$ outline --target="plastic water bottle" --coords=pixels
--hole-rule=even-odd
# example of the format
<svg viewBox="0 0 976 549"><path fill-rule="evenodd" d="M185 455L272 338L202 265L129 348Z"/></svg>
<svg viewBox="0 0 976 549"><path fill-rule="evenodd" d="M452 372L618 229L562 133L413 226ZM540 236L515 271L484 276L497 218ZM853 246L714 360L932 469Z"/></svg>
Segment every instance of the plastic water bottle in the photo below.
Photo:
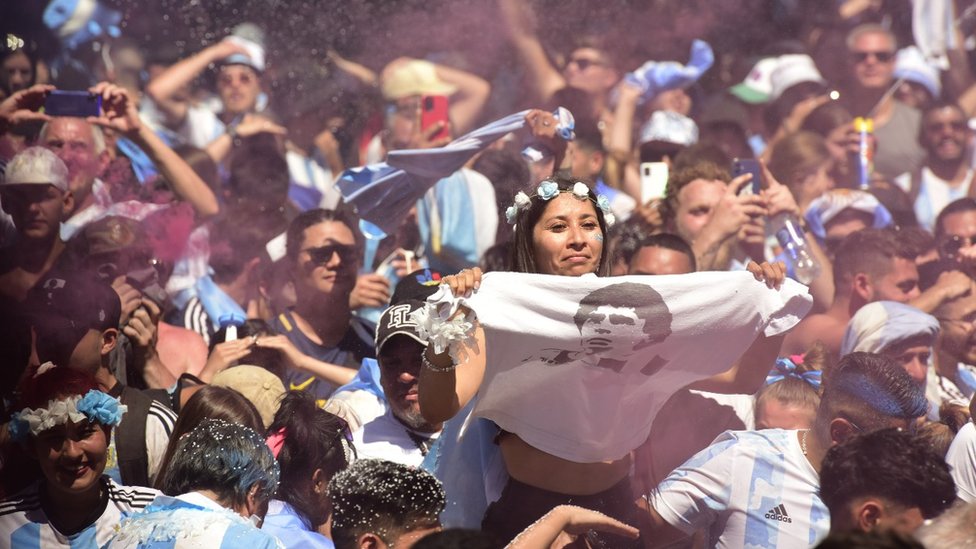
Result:
<svg viewBox="0 0 976 549"><path fill-rule="evenodd" d="M821 267L811 254L799 221L793 214L781 213L769 219L767 223L768 230L775 236L791 266L796 279L807 286L821 273Z"/></svg>
<svg viewBox="0 0 976 549"><path fill-rule="evenodd" d="M854 119L854 128L858 132L859 144L857 156L857 160L854 171L856 175L855 186L862 190L867 190L870 186L870 181L873 170L873 151L871 146L870 137L873 133L873 120L870 118L858 117Z"/></svg>

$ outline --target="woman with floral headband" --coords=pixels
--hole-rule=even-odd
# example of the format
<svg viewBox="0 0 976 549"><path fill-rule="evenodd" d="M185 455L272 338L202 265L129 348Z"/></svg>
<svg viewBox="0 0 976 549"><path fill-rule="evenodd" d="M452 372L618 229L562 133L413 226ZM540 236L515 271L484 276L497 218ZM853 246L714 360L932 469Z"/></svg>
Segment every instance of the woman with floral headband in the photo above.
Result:
<svg viewBox="0 0 976 549"><path fill-rule="evenodd" d="M21 410L14 415L8 427L11 438L23 443L28 453L38 462L43 478L24 491L0 503L0 547L101 547L108 541L124 518L148 505L159 492L148 488L120 486L103 474L107 463L116 459L108 451L112 428L118 425L126 409L118 400L98 390L96 381L86 374L66 368L42 368L41 373L26 381L22 393Z"/></svg>
<svg viewBox="0 0 976 549"><path fill-rule="evenodd" d="M524 433L504 431L495 427L495 437L508 478L499 498L487 508L482 526L502 540L509 540L556 505L568 503L598 510L626 523L637 524L638 512L629 482L631 463L629 455L617 460L586 463L564 459L533 446L523 439ZM609 276L611 262L609 250L604 246L608 226L614 222L606 199L595 195L584 183L554 176L541 183L532 196L520 192L507 212L508 221L516 224L511 263L512 271L578 277L585 275ZM420 402L423 415L431 422L445 422L474 400L484 379L486 332L475 318L473 324L474 341L465 344L459 361L446 351L438 353L431 344L424 357L420 380ZM480 287L482 271L473 268L444 279L454 296L467 296ZM782 265L753 264L748 268L758 280L765 280L769 287L778 286L784 279ZM580 353L562 352L548 359L548 364L560 365L576 359L567 356ZM573 395L562 395L560 400L572 407ZM619 547L635 541L618 539ZM525 296L528 301L545 299L539 296ZM485 494L499 487L485 485ZM441 454L440 462L452 461ZM449 493L452 480L445 480ZM776 356L764 350L770 359ZM539 399L553 398L538 394Z"/></svg>

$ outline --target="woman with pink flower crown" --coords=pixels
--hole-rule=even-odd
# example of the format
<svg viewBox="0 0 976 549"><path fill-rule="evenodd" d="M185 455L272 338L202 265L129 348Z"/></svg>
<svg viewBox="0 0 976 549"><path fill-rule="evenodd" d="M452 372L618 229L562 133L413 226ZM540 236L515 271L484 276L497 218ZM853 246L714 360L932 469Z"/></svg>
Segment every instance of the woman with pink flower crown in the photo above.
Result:
<svg viewBox="0 0 976 549"><path fill-rule="evenodd" d="M103 474L108 461L115 458L108 453L112 429L118 425L127 408L118 400L99 390L96 381L86 374L64 367L52 367L49 363L40 367L37 375L25 381L21 391L20 409L7 425L8 434L39 466L41 478L24 490L0 502L0 547L103 547L114 534L123 519L148 505L160 493L150 488L121 486Z"/></svg>

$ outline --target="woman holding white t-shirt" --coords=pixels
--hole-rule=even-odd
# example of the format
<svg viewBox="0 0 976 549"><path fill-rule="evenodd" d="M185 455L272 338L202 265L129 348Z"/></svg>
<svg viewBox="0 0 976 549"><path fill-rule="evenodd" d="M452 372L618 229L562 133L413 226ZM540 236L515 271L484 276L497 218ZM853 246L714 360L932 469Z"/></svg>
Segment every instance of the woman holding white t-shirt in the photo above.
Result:
<svg viewBox="0 0 976 549"><path fill-rule="evenodd" d="M498 501L489 507L482 527L506 542L558 504L569 503L601 511L619 520L635 524L639 511L635 505L629 484L630 456L610 462L582 463L565 460L531 446L516 433L501 431L496 439L510 479ZM583 183L557 177L543 182L531 198L520 193L508 217L516 223L512 261L513 271L567 276L609 275L611 260L609 251L604 246L608 223L613 221L602 206L606 199L596 197ZM462 346L466 359L456 366L447 351L436 355L433 344L427 348L420 377L420 406L426 420L439 423L451 418L474 398L483 380L485 371L485 332L474 319L475 344ZM443 284L449 285L455 296L463 296L479 289L481 269L470 269L444 279ZM782 266L749 264L749 271L772 287L780 285L784 277ZM748 363L774 358L778 348L768 349L773 339L761 339L744 355L754 357ZM763 375L769 364L762 364Z"/></svg>

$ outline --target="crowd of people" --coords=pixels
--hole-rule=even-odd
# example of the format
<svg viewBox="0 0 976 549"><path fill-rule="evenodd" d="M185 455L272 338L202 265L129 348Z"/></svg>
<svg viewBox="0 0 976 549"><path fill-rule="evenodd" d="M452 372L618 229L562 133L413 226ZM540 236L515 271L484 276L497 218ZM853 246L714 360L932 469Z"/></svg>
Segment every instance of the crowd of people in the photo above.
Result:
<svg viewBox="0 0 976 549"><path fill-rule="evenodd" d="M39 47L29 27L8 36L0 58L0 547L540 548L544 547L955 548L976 540L976 423L976 82L971 1L917 3L908 24L894 2L851 0L824 4L797 40L768 42L752 57L713 48L707 35L684 37L681 59L638 60L605 34L579 35L565 52L547 41L531 2L491 1L512 61L505 74L476 74L463 58L390 56L381 68L329 51L324 60L352 92L341 101L315 101L316 90L272 90L266 75L279 59L258 22L242 22L200 49L166 59L103 21L105 7L92 0L89 11L52 1L42 21L61 48ZM283 114L273 93L310 99ZM684 21L682 9L658 1L662 16ZM89 87L66 87L83 73Z"/></svg>

